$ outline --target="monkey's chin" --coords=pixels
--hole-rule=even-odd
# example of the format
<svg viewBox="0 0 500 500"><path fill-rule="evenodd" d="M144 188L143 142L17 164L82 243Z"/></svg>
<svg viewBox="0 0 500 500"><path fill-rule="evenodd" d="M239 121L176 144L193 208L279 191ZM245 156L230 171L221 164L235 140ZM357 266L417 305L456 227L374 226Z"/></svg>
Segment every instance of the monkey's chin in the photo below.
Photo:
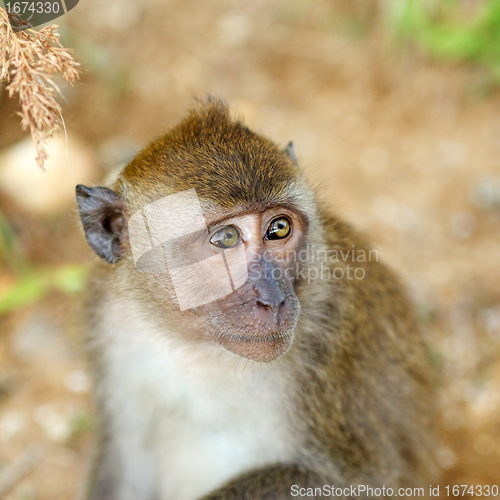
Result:
<svg viewBox="0 0 500 500"><path fill-rule="evenodd" d="M277 334L261 337L238 335L232 335L229 337L225 337L220 340L221 345L229 351L244 358L259 362L268 363L284 355L291 347L293 340L293 331Z"/></svg>

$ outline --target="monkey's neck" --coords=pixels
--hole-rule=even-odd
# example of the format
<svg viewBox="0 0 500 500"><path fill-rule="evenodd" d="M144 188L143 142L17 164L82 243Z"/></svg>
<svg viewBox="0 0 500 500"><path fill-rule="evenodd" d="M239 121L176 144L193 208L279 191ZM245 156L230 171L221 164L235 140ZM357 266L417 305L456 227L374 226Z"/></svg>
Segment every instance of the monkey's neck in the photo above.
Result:
<svg viewBox="0 0 500 500"><path fill-rule="evenodd" d="M133 481L141 457L155 457L155 461L143 464L161 482L159 498L196 499L244 471L275 463L294 462L301 447L291 417L293 404L284 363L262 364L240 358L218 346L200 342L183 342L165 326L160 327L137 312L137 303L120 301L108 305L95 336L99 338L100 356L105 358L105 368L100 375L97 397L103 414L112 416L109 426L124 459L125 474ZM136 487L145 488L143 478Z"/></svg>

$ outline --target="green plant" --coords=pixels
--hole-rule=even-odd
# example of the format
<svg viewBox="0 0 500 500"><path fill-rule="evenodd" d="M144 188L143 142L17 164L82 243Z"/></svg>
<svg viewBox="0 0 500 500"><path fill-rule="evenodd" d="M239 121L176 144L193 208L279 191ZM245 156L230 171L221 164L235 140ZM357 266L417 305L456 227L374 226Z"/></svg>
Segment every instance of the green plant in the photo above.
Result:
<svg viewBox="0 0 500 500"><path fill-rule="evenodd" d="M474 8L456 0L440 0L431 2L419 0L401 0L401 2L392 2L389 9L391 26L402 36L407 40L414 43L430 56L438 60L444 60L456 62L473 62L488 68L496 79L500 81L500 0L484 0L475 4Z"/></svg>
<svg viewBox="0 0 500 500"><path fill-rule="evenodd" d="M80 291L85 285L87 274L87 270L85 266L79 265L67 265L52 269L32 269L16 279L11 284L0 291L0 315L7 313L35 302L43 298L46 294L55 289L65 293L70 294Z"/></svg>

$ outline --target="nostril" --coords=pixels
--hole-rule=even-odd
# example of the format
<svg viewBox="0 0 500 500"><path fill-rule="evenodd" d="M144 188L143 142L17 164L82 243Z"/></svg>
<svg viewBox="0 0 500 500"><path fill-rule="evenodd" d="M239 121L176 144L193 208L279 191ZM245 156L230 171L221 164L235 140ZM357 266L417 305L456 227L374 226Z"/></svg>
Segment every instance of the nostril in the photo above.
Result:
<svg viewBox="0 0 500 500"><path fill-rule="evenodd" d="M264 291L260 290L256 290L259 297L256 300L256 304L266 309L273 310L278 310L280 306L284 303L285 297L282 292L278 289L273 289Z"/></svg>
<svg viewBox="0 0 500 500"><path fill-rule="evenodd" d="M272 308L271 304L268 303L259 299L257 299L256 303L260 306L261 306L267 309L272 309Z"/></svg>

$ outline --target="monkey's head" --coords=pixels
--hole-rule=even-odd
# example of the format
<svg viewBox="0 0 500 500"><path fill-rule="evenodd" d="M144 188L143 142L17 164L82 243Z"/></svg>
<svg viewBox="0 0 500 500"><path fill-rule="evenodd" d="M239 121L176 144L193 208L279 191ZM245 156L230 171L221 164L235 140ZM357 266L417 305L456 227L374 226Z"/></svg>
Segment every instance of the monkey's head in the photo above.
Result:
<svg viewBox="0 0 500 500"><path fill-rule="evenodd" d="M240 122L232 119L226 106L216 100L209 100L193 110L183 122L143 151L120 173L112 188L77 186L77 199L87 240L96 253L114 269L123 289L145 303L150 314L170 325L177 325L177 331L199 341L215 342L237 355L257 361L269 362L284 354L291 346L300 311L300 288L305 262L299 256L305 252L306 237L312 233L320 239L314 199L297 166L291 144L284 151L267 139L251 131Z"/></svg>

